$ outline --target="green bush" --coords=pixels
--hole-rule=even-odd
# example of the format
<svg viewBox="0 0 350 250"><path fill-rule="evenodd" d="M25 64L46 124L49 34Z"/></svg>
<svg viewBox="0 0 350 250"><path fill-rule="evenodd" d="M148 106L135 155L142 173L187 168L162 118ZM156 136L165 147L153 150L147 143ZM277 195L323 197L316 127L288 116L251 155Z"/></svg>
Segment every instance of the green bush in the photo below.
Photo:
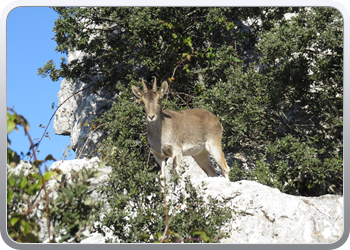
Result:
<svg viewBox="0 0 350 250"><path fill-rule="evenodd" d="M217 115L224 128L223 144L230 151L250 152L255 156L249 156L256 168L245 172L237 171L237 164L233 166L235 170L231 174L231 181L238 180L238 176L233 176L235 172L244 178L252 179L267 185L277 187L283 192L307 195L318 195L326 193L342 193L343 137L343 69L342 16L337 10L330 8L313 8L309 10L301 8L297 11L298 15L290 20L274 20L274 24L262 23L268 27L261 35L261 39L255 44L262 55L260 62L264 67L258 71L251 66L236 67L236 64L230 64L231 51L223 52L214 61L220 68L224 68L225 77L218 81L195 99L195 107L203 107Z"/></svg>
<svg viewBox="0 0 350 250"><path fill-rule="evenodd" d="M290 135L267 145L266 155L260 155L261 160L257 162L256 170L252 171L250 179L258 179L260 183L275 187L286 193L291 193L305 195L319 195L325 192L332 192L332 190L324 190L330 187L329 182L338 188L342 188L342 183L343 163L342 159L337 156L331 159L329 158L324 159L320 158L320 153L318 149L313 147L312 143L301 142Z"/></svg>
<svg viewBox="0 0 350 250"><path fill-rule="evenodd" d="M68 177L58 169L46 172L42 174L39 168L46 160L53 159L51 155L47 156L43 162L35 158L34 163L29 163L32 167L26 175L22 169L18 174L10 170L19 164L19 157L16 152L9 149L10 142L8 139L8 156L7 160L8 164L7 179L7 230L10 238L19 243L39 243L40 222L45 223L48 228L52 225L53 231L48 229L49 242L56 242L56 238L60 238L60 242L67 240L74 242L78 242L83 238L81 232L91 226L96 219L96 213L99 209L100 203L94 201L89 195L88 191L89 187L88 180L96 175L96 171L92 169L83 169L77 173L72 170L70 180L72 184L67 183ZM14 129L18 129L17 125L23 126L25 133L31 142L30 136L28 132L30 128L29 124L25 118L19 115L11 109L8 110L12 111L7 113L7 130L10 134ZM57 182L57 186L48 190L46 183L49 181ZM52 197L53 190L57 193L57 197ZM31 149L35 148L32 143Z"/></svg>

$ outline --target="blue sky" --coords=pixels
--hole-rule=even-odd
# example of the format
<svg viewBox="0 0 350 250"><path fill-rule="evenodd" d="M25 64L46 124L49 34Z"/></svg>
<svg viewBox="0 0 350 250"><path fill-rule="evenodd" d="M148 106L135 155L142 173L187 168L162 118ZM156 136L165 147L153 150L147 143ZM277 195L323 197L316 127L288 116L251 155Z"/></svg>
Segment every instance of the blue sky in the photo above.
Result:
<svg viewBox="0 0 350 250"><path fill-rule="evenodd" d="M44 79L37 74L37 69L42 66L52 58L58 66L62 57L67 55L55 52L56 42L52 39L54 35L53 29L54 23L58 16L56 12L47 7L20 7L11 11L7 19L7 106L13 108L19 114L24 116L28 121L31 127L29 132L34 142L43 135L44 129L39 127L40 124L47 125L55 110L51 108L52 103L58 104L57 94L60 89L61 79L57 82L52 82L49 77ZM69 136L55 135L53 129L53 119L48 128L50 139L44 137L39 147L40 152L37 159L44 159L48 154L52 154L58 160L63 159L63 151L70 143ZM19 133L15 131L8 135L11 142L10 148L18 153L22 152L25 154L28 152L30 144L21 127L19 127ZM75 159L75 153L71 150L71 156L65 159ZM49 168L53 161L47 161L47 167ZM29 160L25 156L23 160Z"/></svg>

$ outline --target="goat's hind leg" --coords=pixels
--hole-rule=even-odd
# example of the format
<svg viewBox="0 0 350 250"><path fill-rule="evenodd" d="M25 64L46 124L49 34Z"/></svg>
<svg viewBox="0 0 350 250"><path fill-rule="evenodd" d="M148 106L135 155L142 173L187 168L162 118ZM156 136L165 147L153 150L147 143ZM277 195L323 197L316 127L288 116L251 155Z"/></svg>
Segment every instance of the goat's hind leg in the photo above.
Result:
<svg viewBox="0 0 350 250"><path fill-rule="evenodd" d="M210 154L214 159L219 166L222 172L223 177L224 177L227 179L229 179L229 171L230 171L229 167L228 167L225 159L224 154L222 150L221 142L219 143L215 143L211 144L208 148L208 150Z"/></svg>
<svg viewBox="0 0 350 250"><path fill-rule="evenodd" d="M192 156L197 163L206 173L209 177L215 177L216 175L216 171L214 167L212 165L209 160L209 154L207 150L206 149L202 149L204 150L199 154L194 156Z"/></svg>

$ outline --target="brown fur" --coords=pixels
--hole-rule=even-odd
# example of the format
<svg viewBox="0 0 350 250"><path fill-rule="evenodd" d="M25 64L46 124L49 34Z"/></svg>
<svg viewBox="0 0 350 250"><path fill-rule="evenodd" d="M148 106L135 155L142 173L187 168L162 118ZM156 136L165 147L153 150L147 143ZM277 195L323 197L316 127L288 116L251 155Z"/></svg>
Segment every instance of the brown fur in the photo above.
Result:
<svg viewBox="0 0 350 250"><path fill-rule="evenodd" d="M148 125L147 126L147 136L151 151L155 156L156 161L161 167L164 176L165 170L165 160L170 157L175 158L174 166L179 166L181 161L182 156L192 156L201 168L211 177L216 176L216 172L209 160L209 153L221 168L223 176L228 179L229 169L225 160L221 145L222 133L222 127L217 117L208 111L203 109L190 109L178 112L169 110L162 110L160 102L168 88L167 82L163 82L159 90L157 90L156 79L154 80L153 89L148 89L142 79L143 88L143 92L136 87L132 86L133 93L139 98L144 105L147 116Z"/></svg>

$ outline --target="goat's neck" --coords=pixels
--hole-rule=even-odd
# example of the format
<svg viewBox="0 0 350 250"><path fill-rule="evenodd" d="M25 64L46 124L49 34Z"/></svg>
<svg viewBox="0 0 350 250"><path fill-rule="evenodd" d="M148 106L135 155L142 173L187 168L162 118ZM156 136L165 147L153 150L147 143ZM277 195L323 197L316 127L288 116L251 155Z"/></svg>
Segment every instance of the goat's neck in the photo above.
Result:
<svg viewBox="0 0 350 250"><path fill-rule="evenodd" d="M161 135L162 129L162 124L164 119L164 115L162 111L156 116L158 116L156 121L152 123L148 122L147 127L148 133L154 135Z"/></svg>

